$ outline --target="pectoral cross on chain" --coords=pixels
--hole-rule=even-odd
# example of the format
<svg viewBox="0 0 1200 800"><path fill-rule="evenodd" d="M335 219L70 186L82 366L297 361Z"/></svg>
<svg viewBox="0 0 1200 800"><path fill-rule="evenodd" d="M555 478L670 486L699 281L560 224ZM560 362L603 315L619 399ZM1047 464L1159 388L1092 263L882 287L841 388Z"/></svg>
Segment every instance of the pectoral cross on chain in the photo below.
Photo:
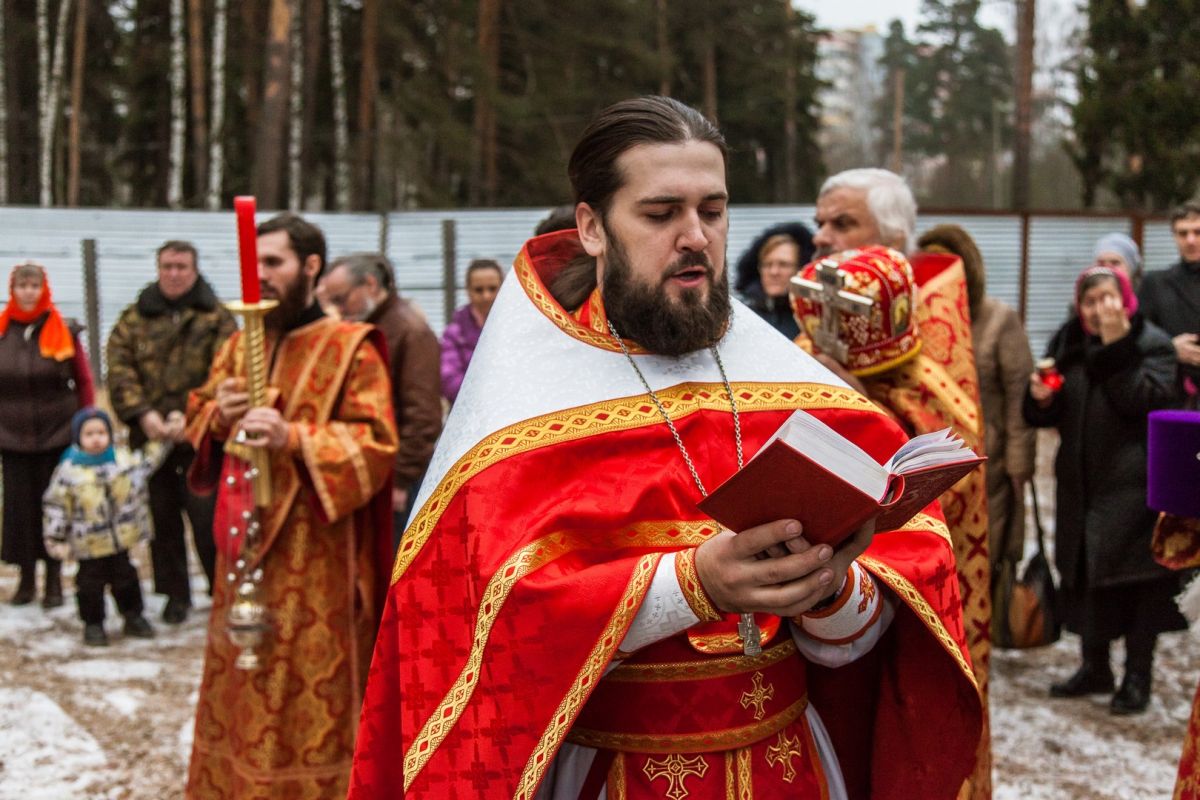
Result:
<svg viewBox="0 0 1200 800"><path fill-rule="evenodd" d="M762 651L760 629L752 613L741 614L738 624L738 634L742 641L744 655L751 657L761 655Z"/></svg>
<svg viewBox="0 0 1200 800"><path fill-rule="evenodd" d="M844 275L839 269L837 260L826 258L818 263L816 270L818 280L814 281L795 276L791 278L790 292L795 295L821 305L821 322L816 331L812 332L812 338L817 347L841 363L846 363L849 347L839 336L839 325L838 312L865 316L870 314L875 302L870 298L844 290Z"/></svg>

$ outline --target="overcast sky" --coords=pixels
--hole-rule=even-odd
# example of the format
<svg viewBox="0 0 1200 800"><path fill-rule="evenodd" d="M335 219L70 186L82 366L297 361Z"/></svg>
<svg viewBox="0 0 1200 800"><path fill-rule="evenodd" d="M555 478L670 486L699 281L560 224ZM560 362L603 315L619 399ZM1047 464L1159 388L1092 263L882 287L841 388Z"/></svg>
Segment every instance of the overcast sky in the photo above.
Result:
<svg viewBox="0 0 1200 800"><path fill-rule="evenodd" d="M920 13L921 0L794 0L795 5L815 15L820 26L833 29L858 28L873 24L884 34L891 19L899 18L904 22L907 33L913 36ZM1010 39L1015 5L1011 0L984 0L982 18L985 24L1000 28Z"/></svg>

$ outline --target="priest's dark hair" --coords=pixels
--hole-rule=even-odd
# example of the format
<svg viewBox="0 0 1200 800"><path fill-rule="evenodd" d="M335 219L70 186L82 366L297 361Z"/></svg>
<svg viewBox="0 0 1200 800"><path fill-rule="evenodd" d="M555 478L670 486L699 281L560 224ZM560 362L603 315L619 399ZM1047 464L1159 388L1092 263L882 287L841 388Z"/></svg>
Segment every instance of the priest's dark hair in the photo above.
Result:
<svg viewBox="0 0 1200 800"><path fill-rule="evenodd" d="M669 97L646 95L618 102L601 111L585 129L570 158L567 171L577 202L585 202L603 217L607 211L613 195L624 184L624 178L617 166L617 160L626 151L638 145L683 143L691 141L705 142L715 145L727 162L728 150L726 142L716 125L697 110Z"/></svg>
<svg viewBox="0 0 1200 800"><path fill-rule="evenodd" d="M728 155L727 143L715 124L697 110L669 97L646 95L618 102L602 110L585 129L569 160L568 173L576 203L587 203L603 221L608 211L613 196L626 181L616 162L624 152L638 145L679 144L695 141L717 146L727 167ZM596 286L595 260L580 249L580 253L558 272L548 287L553 297L568 311L577 308Z"/></svg>
<svg viewBox="0 0 1200 800"><path fill-rule="evenodd" d="M320 268L316 276L317 280L324 274L326 267L327 249L325 237L321 229L294 212L282 212L258 225L256 230L258 237L282 230L287 233L292 248L296 253L302 266L310 255L319 256Z"/></svg>

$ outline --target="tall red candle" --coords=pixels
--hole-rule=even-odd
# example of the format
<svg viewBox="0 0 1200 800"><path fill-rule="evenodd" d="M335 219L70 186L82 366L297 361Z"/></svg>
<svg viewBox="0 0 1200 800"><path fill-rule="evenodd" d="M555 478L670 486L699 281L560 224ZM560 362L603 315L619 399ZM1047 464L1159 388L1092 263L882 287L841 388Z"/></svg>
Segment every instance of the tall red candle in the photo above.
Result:
<svg viewBox="0 0 1200 800"><path fill-rule="evenodd" d="M234 205L237 222L242 292L242 301L247 304L259 303L261 298L257 254L257 240L255 216L256 210L256 201L254 196L239 196L234 198Z"/></svg>

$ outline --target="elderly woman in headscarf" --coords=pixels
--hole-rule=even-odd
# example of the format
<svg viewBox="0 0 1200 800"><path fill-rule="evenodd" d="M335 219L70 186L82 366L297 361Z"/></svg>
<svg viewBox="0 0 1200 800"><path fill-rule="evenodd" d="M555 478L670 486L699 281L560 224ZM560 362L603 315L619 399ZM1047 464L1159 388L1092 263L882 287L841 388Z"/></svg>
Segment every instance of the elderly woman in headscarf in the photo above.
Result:
<svg viewBox="0 0 1200 800"><path fill-rule="evenodd" d="M1147 413L1177 403L1175 351L1169 336L1137 313L1137 303L1126 268L1129 254L1110 250L1116 240L1106 236L1097 246L1097 263L1082 271L1075 285L1075 311L1051 339L1045 355L1053 358L1064 383L1057 392L1033 372L1023 411L1028 422L1036 426L1057 428L1062 438L1056 461L1057 492L1055 558L1060 577L1065 628L1082 636L1082 663L1073 675L1049 687L1052 697L1073 697L1112 692L1115 683L1108 650L1113 639L1125 638L1125 674L1109 705L1114 715L1145 711L1150 697L1153 654L1158 633L1184 628L1184 621L1173 602L1178 580L1151 557L1151 539L1156 516L1147 506ZM1114 251L1123 264L1107 258Z"/></svg>
<svg viewBox="0 0 1200 800"><path fill-rule="evenodd" d="M42 497L62 453L71 442L71 419L77 410L94 402L93 378L78 337L80 327L64 319L54 304L45 270L40 264L29 262L15 266L10 276L10 298L0 315L0 442L0 462L3 466L3 513L0 558L20 568L19 585L10 603L24 606L35 599L37 560L46 563L42 603L48 609L63 604L59 561L50 557L43 546Z"/></svg>

